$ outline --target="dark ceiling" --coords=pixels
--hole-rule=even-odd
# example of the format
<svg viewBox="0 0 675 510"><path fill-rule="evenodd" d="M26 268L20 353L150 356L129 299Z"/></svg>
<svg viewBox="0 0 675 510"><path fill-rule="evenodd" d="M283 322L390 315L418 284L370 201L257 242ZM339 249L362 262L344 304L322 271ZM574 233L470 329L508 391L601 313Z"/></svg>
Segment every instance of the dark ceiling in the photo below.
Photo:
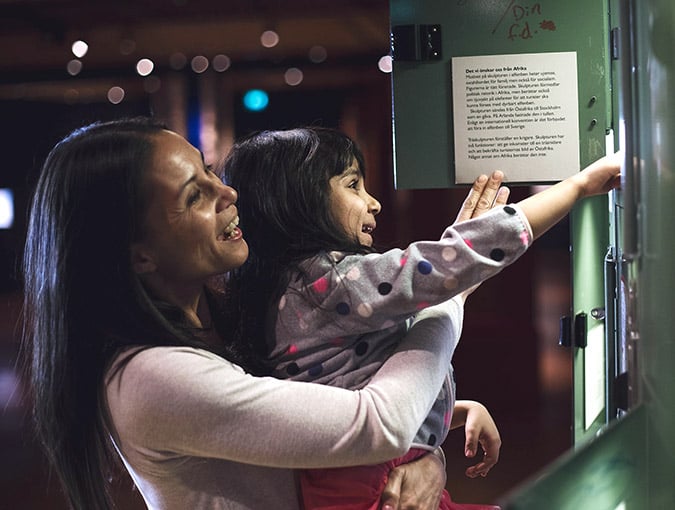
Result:
<svg viewBox="0 0 675 510"><path fill-rule="evenodd" d="M308 49L317 44L326 48L329 62L371 58L388 52L389 33L388 0L118 0L106 2L95 0L0 0L0 79L4 84L49 79L67 78L65 66L73 56L69 48L74 40L83 39L89 44L89 53L81 60L86 71L111 72L128 70L142 57L150 58L160 67L168 64L169 57L177 51L187 56L202 55L211 58L217 54L226 54L234 65L272 65L280 63L306 60ZM280 36L279 44L273 48L264 48L260 43L260 35L266 29L274 29Z"/></svg>

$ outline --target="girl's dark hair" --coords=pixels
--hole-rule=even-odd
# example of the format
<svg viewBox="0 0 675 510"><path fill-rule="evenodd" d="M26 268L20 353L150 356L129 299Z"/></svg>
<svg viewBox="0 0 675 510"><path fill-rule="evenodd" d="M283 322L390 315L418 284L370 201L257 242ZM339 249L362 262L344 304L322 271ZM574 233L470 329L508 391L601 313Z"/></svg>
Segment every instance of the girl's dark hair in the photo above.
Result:
<svg viewBox="0 0 675 510"><path fill-rule="evenodd" d="M237 204L241 226L250 249L247 263L230 273L228 285L232 299L228 309L239 323L238 337L253 342L259 356L265 356L267 349L264 332L268 307L286 289L288 272L298 271L302 274L299 263L322 252L335 250L353 253L366 253L373 250L359 243L358 238L344 230L331 213L329 179L343 173L355 160L365 177L364 159L360 150L348 136L334 129L309 127L278 131L267 131L254 134L236 143L223 164L223 179L238 191L239 197Z"/></svg>
<svg viewBox="0 0 675 510"><path fill-rule="evenodd" d="M130 246L139 236L145 209L145 175L152 162L157 137L165 128L149 119L135 118L93 124L74 131L54 147L44 163L31 203L24 257L24 336L23 351L30 388L36 431L62 483L70 503L76 509L108 509L114 506L107 487L108 471L115 456L107 433L104 399L105 374L114 356L126 346L191 345L205 348L179 309L157 300L146 291L131 266ZM237 362L236 353L222 353Z"/></svg>

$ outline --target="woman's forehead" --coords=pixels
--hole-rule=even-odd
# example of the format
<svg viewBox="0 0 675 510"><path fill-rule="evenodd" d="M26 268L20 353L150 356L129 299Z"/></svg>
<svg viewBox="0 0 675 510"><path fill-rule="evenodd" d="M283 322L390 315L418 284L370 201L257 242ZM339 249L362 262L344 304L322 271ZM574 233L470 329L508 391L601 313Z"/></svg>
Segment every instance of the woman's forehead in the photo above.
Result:
<svg viewBox="0 0 675 510"><path fill-rule="evenodd" d="M168 131L164 131L156 137L154 152L152 173L157 176L164 175L172 175L176 177L185 173L194 171L194 166L203 167L203 160L202 153L188 142L185 138L175 133Z"/></svg>

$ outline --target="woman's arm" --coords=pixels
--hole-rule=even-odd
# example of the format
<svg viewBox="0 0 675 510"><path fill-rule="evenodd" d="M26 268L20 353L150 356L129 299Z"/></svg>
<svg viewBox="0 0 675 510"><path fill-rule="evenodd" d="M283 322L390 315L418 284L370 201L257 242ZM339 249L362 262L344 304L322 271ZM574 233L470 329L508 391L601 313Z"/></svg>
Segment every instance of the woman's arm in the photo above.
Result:
<svg viewBox="0 0 675 510"><path fill-rule="evenodd" d="M437 321L425 321L403 341L400 348L388 359L363 390L353 391L321 385L254 377L243 373L238 367L208 352L189 348L157 347L139 353L107 383L107 401L116 435L125 454L147 455L147 453L212 457L265 466L298 468L331 467L383 462L406 452L438 393L451 360L451 349L444 340Z"/></svg>

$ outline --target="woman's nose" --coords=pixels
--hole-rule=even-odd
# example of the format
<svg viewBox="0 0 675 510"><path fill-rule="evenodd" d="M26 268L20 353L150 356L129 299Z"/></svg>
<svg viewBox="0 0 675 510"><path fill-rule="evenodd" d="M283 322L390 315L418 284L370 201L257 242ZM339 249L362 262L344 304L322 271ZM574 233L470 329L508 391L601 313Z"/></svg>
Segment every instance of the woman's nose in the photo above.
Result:
<svg viewBox="0 0 675 510"><path fill-rule="evenodd" d="M225 209L236 202L238 198L238 195L235 189L227 185L222 184L218 186L218 191L217 210L218 212Z"/></svg>

